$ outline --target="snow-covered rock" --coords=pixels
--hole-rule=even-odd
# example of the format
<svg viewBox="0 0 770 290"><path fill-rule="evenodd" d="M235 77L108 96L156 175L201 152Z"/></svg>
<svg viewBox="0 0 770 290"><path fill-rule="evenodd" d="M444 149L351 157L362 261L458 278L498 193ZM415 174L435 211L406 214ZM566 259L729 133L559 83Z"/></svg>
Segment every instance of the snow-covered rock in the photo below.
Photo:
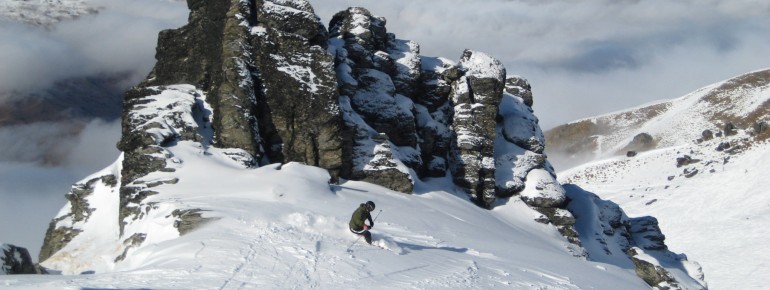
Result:
<svg viewBox="0 0 770 290"><path fill-rule="evenodd" d="M657 220L653 217L648 216L636 218L629 218L626 214L617 204L607 200L603 200L594 194L586 191L575 185L565 185L567 194L571 200L568 209L576 215L576 222L575 227L587 252L588 260L607 262L623 267L634 268L637 275L651 286L657 289L707 289L706 284L699 264L687 260L686 256L676 254L668 250L664 243L665 237L657 226Z"/></svg>
<svg viewBox="0 0 770 290"><path fill-rule="evenodd" d="M458 66L462 76L452 84L451 101L453 108L452 128L454 135L451 145L451 150L449 158L449 165L456 183L468 191L478 205L485 207L491 207L496 197L495 172L495 138L496 134L498 109L502 100L505 75L505 69L499 61L481 52L465 50Z"/></svg>
<svg viewBox="0 0 770 290"><path fill-rule="evenodd" d="M350 104L350 108L343 110L346 127L355 132L347 141L352 158L345 158L348 163L345 175L354 179L371 181L399 191L411 192L416 177L407 167L420 168L423 162L418 154L410 154L416 150L418 139L413 102L401 93L411 94L409 88L420 71L403 65L419 66L419 58L416 54L416 44L398 40L386 31L384 18L374 16L366 9L356 7L335 14L330 23L330 50L335 56L335 63L341 96L341 103Z"/></svg>
<svg viewBox="0 0 770 290"><path fill-rule="evenodd" d="M0 275L13 274L34 274L38 272L35 266L27 249L10 244L0 243Z"/></svg>
<svg viewBox="0 0 770 290"><path fill-rule="evenodd" d="M763 124L770 119L770 108L767 104L770 99L770 70L760 70L708 86L682 97L654 105L585 120L565 126L574 128L579 123L613 124L617 130L610 132L599 132L596 139L607 145L599 152L609 152L622 147L636 136L646 133L655 138L655 149L639 153L633 157L617 156L593 162L559 173L559 180L564 183L572 183L621 205L629 216L655 216L657 221L639 224L638 233L653 233L656 226L666 234L665 243L668 248L687 252L687 256L701 264L708 286L714 289L737 287L743 289L758 289L766 286L766 281L761 278L770 275L770 268L760 262L769 259L762 247L767 236L765 229L768 199L765 190L769 185L766 176L768 160L768 136ZM656 240L663 240L661 236L639 247L645 252L662 247ZM648 116L654 108L666 108ZM623 127L619 120L629 120Z"/></svg>

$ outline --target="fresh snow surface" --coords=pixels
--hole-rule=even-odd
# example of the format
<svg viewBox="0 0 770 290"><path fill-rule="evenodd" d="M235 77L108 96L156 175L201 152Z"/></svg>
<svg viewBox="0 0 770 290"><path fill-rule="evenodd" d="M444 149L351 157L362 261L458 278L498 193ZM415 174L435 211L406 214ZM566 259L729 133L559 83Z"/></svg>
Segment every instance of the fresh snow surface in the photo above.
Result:
<svg viewBox="0 0 770 290"><path fill-rule="evenodd" d="M149 211L145 225L132 225L135 229L143 226L148 236L140 247L131 249L124 261L115 263L116 241L124 240L115 236L116 222L114 218L98 223L101 228L87 231L66 248L88 250L77 255L57 255L57 261L46 260L43 265L56 268L66 275L17 275L0 277L0 288L11 289L153 288L172 289L351 289L365 287L388 289L650 289L629 269L573 256L565 239L553 227L533 221L540 215L515 198L491 211L472 206L465 194L457 192L448 177L416 183L415 193L410 195L391 191L368 183L348 181L337 185L328 184L329 176L326 170L294 163L249 169L221 154L220 149L201 147L199 143L182 141L167 148L181 162L173 174L179 178L178 184L166 184L155 187L161 194L149 196L145 202L157 202L158 208ZM377 204L373 246L367 245L347 230L349 217L359 204L370 199ZM181 237L171 225L173 218L162 214L168 207L204 209L204 216L219 219ZM109 187L98 187L90 201L97 210L93 214L113 215L118 197ZM119 169L120 160L95 176Z"/></svg>
<svg viewBox="0 0 770 290"><path fill-rule="evenodd" d="M478 78L491 78L504 80L506 76L506 72L504 67L500 61L484 53L476 51L470 51L470 57L464 57L460 62L460 68L466 71L466 76L472 76Z"/></svg>
<svg viewBox="0 0 770 290"><path fill-rule="evenodd" d="M689 260L700 263L710 289L768 289L770 280L770 254L767 250L767 242L770 237L770 180L766 177L770 169L770 143L754 141L746 130L739 130L737 135L728 137L722 136L698 144L695 140L701 137L703 130L708 129L716 133L722 131L721 124L715 124L707 117L725 113L737 116L746 116L770 102L770 86L744 84L730 89L730 83L741 83L744 77L766 70L764 69L704 87L682 97L658 103L662 113L652 118L632 115L643 107L591 118L594 123L600 120L614 120L611 126L619 129L599 139L606 160L590 163L558 173L560 183L573 183L621 206L630 217L651 216L658 218L660 228L666 236L666 243L673 252L687 253ZM656 138L660 149L640 153L635 157L607 157L625 145L636 135L643 132L648 133ZM677 168L677 158L689 156L695 161L688 165ZM715 93L724 103L715 104L703 98ZM715 149L724 141L733 145L721 152ZM694 176L686 177L685 170L690 173L697 171ZM728 88L725 92L717 90L726 84ZM628 118L610 118L625 114ZM725 153L737 148L733 154Z"/></svg>
<svg viewBox="0 0 770 290"><path fill-rule="evenodd" d="M662 101L599 116L574 121L573 123L589 120L593 123L611 128L608 133L599 136L597 157L608 158L631 142L638 133L647 133L655 138L659 148L676 146L689 143L702 136L702 132L707 129L716 132L724 128L723 122L713 120L721 115L734 116L746 116L756 113L757 109L770 103L770 85L751 85L743 84L736 88L728 88L726 92L719 89L741 81L743 77L768 70L763 69L727 80L709 85L675 99ZM655 113L653 117L648 116L653 112L644 109L654 109ZM708 99L720 99L718 101Z"/></svg>
<svg viewBox="0 0 770 290"><path fill-rule="evenodd" d="M620 157L588 164L559 173L559 180L564 183L573 183L588 191L619 204L631 217L652 215L658 219L660 228L666 236L666 243L673 252L686 253L689 260L698 262L701 266L710 289L768 289L770 280L770 254L767 250L767 242L770 237L770 180L767 175L770 170L770 153L767 142L756 144L745 152L731 156L713 150L721 140L716 139L699 145L685 145L641 153L634 158ZM675 158L686 155L702 160L696 164L677 168ZM700 171L696 175L688 178L683 176L684 169Z"/></svg>

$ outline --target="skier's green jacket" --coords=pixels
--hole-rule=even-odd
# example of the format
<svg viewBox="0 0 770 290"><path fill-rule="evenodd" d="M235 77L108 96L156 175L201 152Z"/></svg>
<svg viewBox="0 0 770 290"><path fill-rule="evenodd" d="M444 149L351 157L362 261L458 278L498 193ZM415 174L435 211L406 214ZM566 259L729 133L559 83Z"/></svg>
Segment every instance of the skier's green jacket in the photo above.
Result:
<svg viewBox="0 0 770 290"><path fill-rule="evenodd" d="M362 203L355 211L352 215L351 219L349 223L350 229L356 231L362 231L364 228L365 222L368 218L370 227L373 225L371 214L367 208L366 204Z"/></svg>

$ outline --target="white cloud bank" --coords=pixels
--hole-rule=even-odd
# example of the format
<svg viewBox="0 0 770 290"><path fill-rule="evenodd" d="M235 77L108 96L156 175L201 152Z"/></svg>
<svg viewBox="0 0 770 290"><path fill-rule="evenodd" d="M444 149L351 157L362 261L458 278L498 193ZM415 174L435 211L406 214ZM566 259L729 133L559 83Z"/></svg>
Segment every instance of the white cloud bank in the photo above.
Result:
<svg viewBox="0 0 770 290"><path fill-rule="evenodd" d="M131 73L131 78L126 86L132 85L144 78L155 63L154 55L158 32L163 29L180 27L186 23L188 12L185 2L160 0L95 0L87 2L94 7L100 7L99 13L61 22L48 28L29 25L0 18L0 97L2 92L43 90L59 80L102 74ZM16 244L28 248L36 260L46 228L51 219L65 203L64 195L73 183L110 164L117 158L119 153L115 146L120 136L120 121L107 123L96 120L89 123L80 122L36 123L1 127L0 132L0 230L0 242Z"/></svg>
<svg viewBox="0 0 770 290"><path fill-rule="evenodd" d="M424 55L458 59L465 48L483 51L501 60L512 74L524 76L533 84L536 112L544 129L576 119L634 106L654 100L674 98L716 81L770 66L770 35L770 2L755 0L704 0L700 1L632 0L543 1L465 0L392 0L388 1L336 0L309 0L327 25L333 14L350 6L360 6L388 19L388 29L400 38L419 41ZM115 0L94 0L87 3L101 8L99 13L60 23L50 30L9 22L0 21L0 80L0 91L36 87L67 77L126 71L134 72L132 83L141 80L153 66L157 32L162 29L179 27L186 22L188 12L184 1L148 0L125 1Z"/></svg>
<svg viewBox="0 0 770 290"><path fill-rule="evenodd" d="M105 167L118 158L119 152L115 145L120 135L120 121L106 123L96 120L87 124L69 123L38 123L0 128L0 196L0 242L14 244L28 248L34 259L37 258L49 222L66 202L64 195L73 183Z"/></svg>
<svg viewBox="0 0 770 290"><path fill-rule="evenodd" d="M154 55L158 32L163 29L178 27L186 23L188 11L183 2L151 0L134 0L130 1L110 0L95 0L88 3L94 7L101 7L98 13L79 17L75 20L61 22L50 28L34 26L0 18L0 64L0 91L23 91L43 88L59 80L67 78L89 76L102 73L108 74L129 72L133 74L131 80L132 84L144 78L155 63Z"/></svg>

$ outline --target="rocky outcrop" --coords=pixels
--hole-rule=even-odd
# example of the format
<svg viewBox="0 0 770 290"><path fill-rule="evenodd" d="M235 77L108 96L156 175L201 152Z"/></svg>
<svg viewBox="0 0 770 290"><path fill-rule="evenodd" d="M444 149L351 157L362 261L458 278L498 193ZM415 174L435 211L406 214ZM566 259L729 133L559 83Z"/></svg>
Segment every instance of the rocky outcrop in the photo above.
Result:
<svg viewBox="0 0 770 290"><path fill-rule="evenodd" d="M153 172L163 172L170 173L175 171L174 164L179 162L165 147L183 140L195 141L207 144L211 142L212 134L205 129L211 126L208 122L211 111L202 101L202 93L191 86L172 86L168 87L145 87L133 89L126 94L125 105L126 109L123 115L122 137L117 147L124 152L121 173L119 216L121 235L128 220L135 220L142 215L142 202L147 197L158 193L152 189L157 184L175 183L175 177L153 178L142 178Z"/></svg>
<svg viewBox="0 0 770 290"><path fill-rule="evenodd" d="M112 217L120 228L115 239L123 243L114 259L120 260L150 237L137 224L149 216L162 215L172 220L178 234L185 234L208 221L205 209L189 208L162 199L163 188L182 181L176 172L184 162L169 149L182 142L195 144L202 154L224 154L246 169L274 163L299 162L327 169L333 179L341 178L366 181L409 194L421 178L450 176L472 201L485 208L496 206L498 198L510 198L519 193L526 204L544 213L543 222L555 224L569 238L574 218L564 209L566 198L544 153L545 141L533 111L531 85L521 77L507 78L502 62L482 52L465 50L457 63L444 58L421 56L417 42L397 38L386 30L386 20L362 8L350 8L333 15L327 32L307 1L252 0L246 1L213 1L189 0L190 22L181 28L159 33L156 66L145 81L125 93L121 140L117 146L124 154L108 188L116 191L117 217ZM83 202L71 201L71 210L56 218L49 229L41 261L51 256L79 234L91 213Z"/></svg>
<svg viewBox="0 0 770 290"><path fill-rule="evenodd" d="M346 148L343 152L343 177L373 182L398 191L411 192L415 177L408 170L421 166L422 161L416 150L417 142L416 124L413 112L415 103L405 94L410 94L419 75L419 66L418 49L415 43L408 43L398 40L385 30L385 19L373 16L368 10L361 8L350 8L334 15L330 23L330 51L335 55L335 68L340 96L340 101L347 134L343 136Z"/></svg>
<svg viewBox="0 0 770 290"><path fill-rule="evenodd" d="M627 152L631 151L638 152L646 151L655 148L656 142L654 138L650 134L646 133L640 133L633 137L632 141L630 142L624 147L617 152Z"/></svg>
<svg viewBox="0 0 770 290"><path fill-rule="evenodd" d="M341 137L342 121L337 103L336 79L332 65L333 60L325 51L327 37L325 29L307 1L229 1L224 3L216 1L190 1L190 22L182 28L162 32L159 37L158 62L143 86L182 84L192 84L206 92L213 111L212 125L217 133L213 142L218 147L244 149L262 164L295 161L327 168L336 178L341 166Z"/></svg>
<svg viewBox="0 0 770 290"><path fill-rule="evenodd" d="M620 266L633 266L637 275L651 286L660 289L681 289L680 282L687 280L687 285L701 285L703 289L707 289L700 266L696 263L688 261L684 255L678 255L670 251L665 244L665 238L658 225L657 219L650 216L629 218L621 208L613 202L601 199L594 194L584 191L577 185L564 185L568 196L571 200L567 208L574 212L580 211L581 215L577 216L576 225L580 239L587 252L587 257L592 260L618 264Z"/></svg>
<svg viewBox="0 0 770 290"><path fill-rule="evenodd" d="M115 188L118 186L116 177L113 175L104 175L99 177L88 179L87 181L73 185L69 193L64 196L68 201L69 211L54 218L50 223L45 235L43 244L38 257L39 261L43 261L62 248L73 239L81 232L80 225L88 221L92 214L96 209L90 205L89 200L97 186L105 186Z"/></svg>
<svg viewBox="0 0 770 290"><path fill-rule="evenodd" d="M39 274L39 272L36 268L27 249L8 244L0 244L0 275L5 274Z"/></svg>
<svg viewBox="0 0 770 290"><path fill-rule="evenodd" d="M153 184L174 183L174 176L163 179L143 178L153 172L174 172L176 160L165 148L183 140L198 142L205 148L212 146L223 148L225 154L248 168L270 163L296 161L326 168L336 177L341 169L341 136L342 121L337 103L336 81L330 56L325 51L326 33L308 3L303 1L189 1L190 22L182 28L160 32L158 41L157 64L145 82L130 90L124 98L123 133L118 147L124 154L120 195L121 235L126 224L142 216L153 207L143 203L147 197L157 194ZM192 228L184 225L179 232L187 232Z"/></svg>
<svg viewBox="0 0 770 290"><path fill-rule="evenodd" d="M339 109L336 77L333 67L334 59L326 52L327 42L327 32L309 4L304 1L287 2L283 1L256 1L251 17L244 12L244 16L249 22L251 50L254 64L254 82L257 86L257 116L267 156L273 164L294 161L325 168L335 177L339 175L342 165L342 120Z"/></svg>
<svg viewBox="0 0 770 290"><path fill-rule="evenodd" d="M328 34L306 1L257 1L221 2L190 1L190 23L180 29L165 31L159 36L158 62L147 81L127 94L127 103L152 93L147 91L148 87L182 83L191 84L207 95L206 101L211 107L212 145L222 148L238 148L251 154L256 165L296 161L327 168L332 176L373 182L397 191L410 192L416 179L452 174L454 180L481 206L491 207L497 197L509 197L523 189L527 173L536 168L549 170L543 154L544 140L531 109L532 99L531 86L521 77L506 78L506 70L499 61L481 52L466 50L458 63L441 58L419 56L419 45L412 41L399 39L387 32L385 19L373 15L364 8L350 8L336 14L330 22ZM165 168L159 144L145 136L131 137L131 126L125 125L121 150L138 154L127 154L125 160L126 182L149 172ZM496 177L495 166L499 163L526 164L509 177ZM505 92L517 99L504 106L520 104L519 113L499 114ZM508 146L496 151L497 135L502 133L504 142L516 145L518 152ZM134 190L123 195L140 197L152 193ZM195 137L178 135L182 140Z"/></svg>
<svg viewBox="0 0 770 290"><path fill-rule="evenodd" d="M452 84L451 100L453 108L452 126L454 135L450 149L449 164L455 183L467 190L476 203L484 207L491 207L496 197L494 146L496 132L498 109L502 99L506 73L505 69L499 61L482 53L466 50L463 54L459 66L462 76Z"/></svg>
<svg viewBox="0 0 770 290"><path fill-rule="evenodd" d="M674 277L664 268L658 264L656 260L648 261L641 250L638 248L634 247L628 250L628 254L635 267L635 273L645 282L656 289L682 289Z"/></svg>

